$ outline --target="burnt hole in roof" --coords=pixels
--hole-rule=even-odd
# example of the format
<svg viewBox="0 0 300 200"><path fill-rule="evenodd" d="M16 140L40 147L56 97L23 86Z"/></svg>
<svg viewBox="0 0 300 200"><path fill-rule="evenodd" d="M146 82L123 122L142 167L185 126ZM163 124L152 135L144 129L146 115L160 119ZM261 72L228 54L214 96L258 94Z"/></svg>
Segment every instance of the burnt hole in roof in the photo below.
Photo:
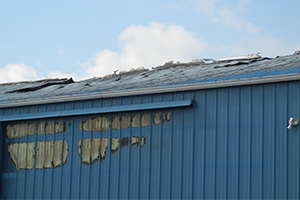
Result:
<svg viewBox="0 0 300 200"><path fill-rule="evenodd" d="M122 79L120 78L122 77L117 77L119 78L115 79L115 83L116 82Z"/></svg>
<svg viewBox="0 0 300 200"><path fill-rule="evenodd" d="M48 87L54 85L58 85L63 84L61 85L74 83L73 79L71 78L69 79L63 80L59 80L51 82L46 83L42 85L37 86L27 87L19 89L6 92L5 91L6 95L8 93L23 93L35 91ZM59 88L63 87L65 86L62 86Z"/></svg>
<svg viewBox="0 0 300 200"><path fill-rule="evenodd" d="M150 77L148 76L150 75L145 72L144 72L140 75L144 77Z"/></svg>

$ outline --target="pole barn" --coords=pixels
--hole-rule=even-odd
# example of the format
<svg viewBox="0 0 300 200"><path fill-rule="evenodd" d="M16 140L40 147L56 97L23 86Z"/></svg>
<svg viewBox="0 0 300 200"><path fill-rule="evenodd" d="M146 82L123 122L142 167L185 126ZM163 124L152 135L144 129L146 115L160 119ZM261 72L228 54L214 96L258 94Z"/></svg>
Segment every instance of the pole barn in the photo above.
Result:
<svg viewBox="0 0 300 200"><path fill-rule="evenodd" d="M263 199L300 199L300 143L298 121L300 117L300 53L296 54L274 58L265 58L254 55L224 59L217 61L204 59L185 63L176 63L170 62L150 70L143 68L76 82L71 79L52 79L29 82L0 84L0 133L1 199L171 199Z"/></svg>

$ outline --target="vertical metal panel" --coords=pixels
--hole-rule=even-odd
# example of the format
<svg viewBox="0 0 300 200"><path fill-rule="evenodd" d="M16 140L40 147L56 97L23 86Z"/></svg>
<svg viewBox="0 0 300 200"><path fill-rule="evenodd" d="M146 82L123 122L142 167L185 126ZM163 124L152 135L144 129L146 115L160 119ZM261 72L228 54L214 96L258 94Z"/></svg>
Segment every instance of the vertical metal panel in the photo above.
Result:
<svg viewBox="0 0 300 200"><path fill-rule="evenodd" d="M69 150L73 153L70 155L71 167L71 173L72 175L70 181L71 187L70 194L70 198L73 199L79 199L80 197L81 171L82 166L83 168L83 164L81 163L81 159L78 154L78 149L77 145L78 141L83 139L83 132L82 130L78 130L78 126L80 119L78 118L74 118L74 130L72 140L72 145ZM82 102L75 102L74 107L76 109L80 109L84 106Z"/></svg>
<svg viewBox="0 0 300 200"><path fill-rule="evenodd" d="M2 172L2 165L3 155L2 157L3 153L3 143L4 137L1 133L3 133L3 127L1 122L0 124L0 156L1 154L0 159L0 174L1 172L0 177L0 181L1 179L2 180L3 173ZM3 185L2 187L3 182L1 181L0 184L0 193L2 193L2 191ZM1 111L0 109L0 116L2 112Z"/></svg>
<svg viewBox="0 0 300 200"><path fill-rule="evenodd" d="M195 124L194 117L194 112L193 108L189 108L184 110L183 117L183 131L183 150L182 171L182 198L185 199L191 199L193 192L192 194L193 186L192 188L193 180L193 169L194 151L193 153L194 137L195 130L194 128ZM184 99L194 99L194 92L189 92L184 94Z"/></svg>
<svg viewBox="0 0 300 200"><path fill-rule="evenodd" d="M195 139L194 146L194 168L193 193L193 198L198 199L203 199L204 197L204 187L205 183L204 174L205 167L204 163L205 157L205 149L206 143L205 145L206 117L205 118L208 107L207 109L206 105L206 91L202 90L204 91L200 91L196 92L195 97L195 101L196 101L194 109L195 115L195 134L194 141Z"/></svg>
<svg viewBox="0 0 300 200"><path fill-rule="evenodd" d="M139 148L135 145L134 144L133 148L130 148L129 165L129 176L130 174L129 181L129 198L134 198L134 199L138 198L139 194L139 178L141 175L139 169L140 171L139 165L140 167L140 148ZM140 137L140 129L138 128L134 129L132 128L128 128L128 130L130 133L130 138L135 137ZM141 103L141 98L139 97L135 98L132 98L131 101L132 104L137 103ZM131 146L131 140L129 140L129 146ZM133 115L131 112L131 117L132 119Z"/></svg>
<svg viewBox="0 0 300 200"><path fill-rule="evenodd" d="M116 151L112 152L111 150L110 171L109 190L110 188L109 194L109 198L113 199L117 199L119 198L120 182L120 167L121 169L120 160L120 148L121 150L120 146ZM110 134L111 136L109 141L112 141L113 138L118 138L120 142L121 140L120 138L124 137L122 129L116 130L111 129ZM122 105L122 99L113 99L112 102L112 106ZM124 131L126 134L126 129ZM121 135L122 133L122 137Z"/></svg>
<svg viewBox="0 0 300 200"><path fill-rule="evenodd" d="M262 159L263 131L263 108L263 86L261 85L256 85L258 86L253 86L252 91L252 121L251 125L252 125L251 131L252 129L251 136L251 166L250 164L251 170L251 198L260 199L262 198L262 186L263 188L262 181Z"/></svg>
<svg viewBox="0 0 300 200"><path fill-rule="evenodd" d="M151 161L150 176L150 198L153 199L159 199L160 193L160 184L161 164L161 148L162 148L161 144L162 132L161 127L161 123L157 124L151 122L152 130L150 145L151 153L151 158L150 163ZM152 98L153 102L158 102L162 101L162 95L156 95ZM158 118L161 118L158 120L162 120L162 114L163 113L159 112ZM151 118L154 120L154 115L152 114ZM135 196L136 199L139 196Z"/></svg>
<svg viewBox="0 0 300 200"><path fill-rule="evenodd" d="M141 132L141 136L144 136L146 139L146 145L141 149L140 160L141 163L140 168L140 178L139 183L140 183L139 187L140 189L139 198L144 199L149 199L150 197L150 187L151 187L150 183L151 173L150 174L151 168L151 146L152 126L150 125L143 128L142 128ZM151 103L152 101L153 96L151 95L146 95L148 96L143 96L142 99L143 103ZM150 114L150 119L149 123L151 124L153 123L151 115ZM129 151L131 150L130 148ZM135 186L130 186L133 187Z"/></svg>
<svg viewBox="0 0 300 200"><path fill-rule="evenodd" d="M161 170L160 183L161 187L160 192L160 198L163 199L170 199L171 197L171 192L170 194L171 188L171 183L172 185L171 178L172 164L171 166L172 158L172 130L173 124L171 123L166 123L165 121L165 123L161 125L162 129L162 133L161 152ZM172 101L173 99L173 95L171 94L164 94L163 96L163 100L166 101Z"/></svg>
<svg viewBox="0 0 300 200"><path fill-rule="evenodd" d="M33 192L35 188L35 183L34 179L35 175L35 171L34 169L32 170L28 170L26 171L25 190L25 199L33 199L33 194L32 190ZM37 107L29 107L28 109L28 113L37 113L38 111ZM27 138L27 142L29 142L30 141L28 135Z"/></svg>
<svg viewBox="0 0 300 200"><path fill-rule="evenodd" d="M101 199L105 199L109 198L109 192L110 168L110 161L111 157L109 153L108 153L105 158L101 164L100 181L100 185L99 198ZM101 132L101 138L108 138L109 142L111 140L111 136L110 131L105 131L107 132ZM111 99L107 99L103 100L103 107L110 106L112 105ZM106 148L110 149L110 145Z"/></svg>
<svg viewBox="0 0 300 200"><path fill-rule="evenodd" d="M89 199L89 195L90 179L90 171L91 173L90 167L89 165L83 164L81 164L80 167L80 175L79 194L79 198L82 199ZM81 132L81 139L88 139L92 138L92 131L84 131L86 132ZM91 101L85 101L83 105L83 108L92 108L93 106L93 102ZM89 158L88 157L90 163L90 156ZM81 162L82 163L82 159Z"/></svg>
<svg viewBox="0 0 300 200"><path fill-rule="evenodd" d="M130 145L131 131L130 129L121 129L119 130L115 130L116 133L119 133L120 141L121 142L122 142L122 138L128 138L128 144L125 143L123 148L122 145L119 148L120 161L119 165L120 167L119 176L120 180L119 185L119 198L123 199L127 199L129 198L130 190L130 186L131 186L131 190L133 190L137 188L132 185L130 185L130 173L131 167L129 164L129 162L131 158L131 148L126 148L129 147L125 145ZM122 104L125 105L132 104L132 98L130 97L126 97L122 99Z"/></svg>
<svg viewBox="0 0 300 200"><path fill-rule="evenodd" d="M207 101L206 108L207 106L206 119L206 124L205 151L205 162L204 160L205 166L204 177L205 181L204 190L204 198L207 199L214 199L215 197L215 179L216 147L216 136L217 108L216 104L217 96L216 90L208 90L206 98L207 98L206 103Z"/></svg>
<svg viewBox="0 0 300 200"><path fill-rule="evenodd" d="M299 172L300 167L299 164L299 126L296 126L289 130L288 129L287 142L287 178L288 182L287 187L287 198L292 199L298 199L299 197L299 179L300 181ZM288 83L288 118L293 117L295 117L299 118L299 105L300 101L299 100L299 92L300 90L299 83L295 82Z"/></svg>
<svg viewBox="0 0 300 200"><path fill-rule="evenodd" d="M228 102L228 88L224 88L217 91L217 118L216 122L217 126L217 130L216 135L217 135L216 142L216 161L215 165L216 169L215 191L216 195L215 198L217 199L221 199L226 197L227 191L227 153L228 145L227 147L228 139Z"/></svg>
<svg viewBox="0 0 300 200"><path fill-rule="evenodd" d="M288 83L283 83L281 84L276 84L276 111L275 136L276 134L275 141L275 154L276 152L275 161L275 198L282 199L287 199L287 169L286 165L287 161L287 129L286 129L288 117L287 113L288 101L287 97L288 93Z"/></svg>
<svg viewBox="0 0 300 200"><path fill-rule="evenodd" d="M182 110L176 109L173 111L173 115L172 120L173 120L173 124L172 151L172 176L171 174L172 179L172 183L176 182L176 184L172 184L171 189L171 198L176 199L181 198L182 196L182 160L183 154L182 156L183 148L183 117ZM177 93L175 94L174 95L174 99L177 100L182 100L183 98L183 93Z"/></svg>
<svg viewBox="0 0 300 200"><path fill-rule="evenodd" d="M109 114L102 114L109 116L111 125L113 116L129 114L131 119L138 114L148 111L150 115L149 126L132 127L116 129L111 128L106 131L80 130L79 123L98 116L94 115L62 118L66 124L65 133L43 135L37 134L25 136L21 138L9 139L4 135L2 159L8 162L2 162L1 198L56 199L95 199L160 198L164 199L175 198L193 199L212 198L224 199L251 198L292 198L299 199L300 176L299 149L299 125L287 131L287 124L289 117L300 118L300 88L299 81L292 82L194 91L119 98L16 108L0 109L0 115L7 115L110 106L115 105L128 105L177 100L195 99L195 106L188 108L182 108L162 109L138 112L128 112ZM16 170L8 152L8 145L13 143L67 140L69 148L66 164L56 168L42 169L24 169ZM78 150L78 140L108 137L109 141L105 158L94 162L84 163ZM117 150L113 150L112 139L119 139L119 145ZM139 144L130 145L132 136L140 139ZM171 111L171 120L166 122L164 114ZM23 121L22 123L49 121L53 119ZM123 146L121 142L122 138L128 138L128 144ZM157 113L160 113L159 123L155 123ZM146 139L145 145L141 146L141 137ZM5 134L5 126L10 122L3 124L2 134Z"/></svg>
<svg viewBox="0 0 300 200"><path fill-rule="evenodd" d="M227 180L227 197L225 198L234 199L238 199L238 191L239 159L239 129L240 107L240 89L241 88L237 87L235 88L231 88L229 91L229 108L228 125L229 123L228 132L228 154L227 159L228 157Z"/></svg>
<svg viewBox="0 0 300 200"><path fill-rule="evenodd" d="M67 124L65 133L63 136L64 140L68 141L68 145L69 147L67 164L65 166L61 166L62 170L62 174L61 179L62 179L61 184L61 193L60 198L63 199L71 199L71 195L72 177L76 175L74 174L73 176L72 171L72 165L73 157L72 155L78 153L72 148L74 144L74 136L73 134L75 129L77 128L75 124L75 119L71 118L67 118L66 121ZM75 107L74 103L68 103L63 107L66 109L74 109Z"/></svg>
<svg viewBox="0 0 300 200"><path fill-rule="evenodd" d="M264 91L263 98L264 100L263 105L264 109L263 124L263 150L262 148L263 153L262 186L263 184L262 193L262 198L267 199L274 199L275 177L274 178L275 170L275 165L274 167L275 159L275 115L276 117L275 110L276 110L275 103L275 84L264 85Z"/></svg>
<svg viewBox="0 0 300 200"><path fill-rule="evenodd" d="M246 199L250 199L250 192L251 186L250 188L251 176L250 170L251 162L251 143L252 137L251 132L252 126L251 128L252 120L252 103L251 99L252 93L252 86L248 86L241 89L240 101L241 107L240 114L241 112L240 119L240 133L239 140L240 144L239 161L239 198Z"/></svg>

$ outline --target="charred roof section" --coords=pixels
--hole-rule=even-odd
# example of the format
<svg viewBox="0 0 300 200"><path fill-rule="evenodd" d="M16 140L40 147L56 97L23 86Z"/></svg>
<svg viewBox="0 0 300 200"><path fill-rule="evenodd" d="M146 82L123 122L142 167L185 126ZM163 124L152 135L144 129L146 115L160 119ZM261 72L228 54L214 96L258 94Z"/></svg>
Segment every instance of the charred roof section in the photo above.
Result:
<svg viewBox="0 0 300 200"><path fill-rule="evenodd" d="M43 88L45 88L54 85L61 85L60 89L61 88L63 88L63 86L67 84L74 83L73 79L72 78L68 79L50 79L34 82L26 82L18 83L24 85L24 87L19 88L15 90L5 92L5 94L10 93L20 93L31 92L39 90ZM17 83L13 83L12 85L16 84L17 85L19 84ZM31 86L27 86L27 84L29 85ZM9 85L8 83L7 85ZM1 88L1 84L0 86Z"/></svg>
<svg viewBox="0 0 300 200"><path fill-rule="evenodd" d="M292 55L273 58L264 58L256 54L245 56L218 60L206 59L200 59L185 63L175 62L171 61L151 69L139 68L128 71L116 71L112 74L99 78L93 78L86 80L75 82L71 79L54 79L31 82L24 82L5 84L0 84L0 107L7 107L25 105L32 105L53 102L72 101L97 98L115 97L133 95L149 94L209 88L218 87L223 87L270 82L274 82L292 80L300 80L300 54L296 52Z"/></svg>

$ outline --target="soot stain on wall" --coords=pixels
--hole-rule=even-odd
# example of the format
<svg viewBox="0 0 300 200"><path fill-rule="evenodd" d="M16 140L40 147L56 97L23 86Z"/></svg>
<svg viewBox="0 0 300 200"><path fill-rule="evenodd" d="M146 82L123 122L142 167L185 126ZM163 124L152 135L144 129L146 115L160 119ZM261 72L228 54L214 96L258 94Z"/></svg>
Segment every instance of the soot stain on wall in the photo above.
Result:
<svg viewBox="0 0 300 200"><path fill-rule="evenodd" d="M30 143L23 142L25 143L18 143L10 144L8 147L8 151L12 160L15 165L17 170L24 169L33 169L34 164L34 160L35 148L34 142L28 142Z"/></svg>
<svg viewBox="0 0 300 200"><path fill-rule="evenodd" d="M79 156L81 157L81 161L85 164L90 165L88 164L93 163L99 160L99 156L101 160L102 161L106 156L106 150L108 146L108 138L96 138L92 139L85 139L79 140L77 144L78 152Z"/></svg>
<svg viewBox="0 0 300 200"><path fill-rule="evenodd" d="M68 153L68 144L66 141L58 140L56 141L40 141L35 144L35 142L31 142L15 143L8 145L8 151L12 160L15 165L17 170L24 169L33 169L35 160L35 168L38 169L57 167L61 166L61 164L65 164L67 159ZM35 154L36 151L36 156Z"/></svg>
<svg viewBox="0 0 300 200"><path fill-rule="evenodd" d="M99 116L101 117L93 118L89 118L85 121L84 122L81 118L79 124L79 128L80 130L89 131L108 131L110 128L110 117L106 116Z"/></svg>
<svg viewBox="0 0 300 200"><path fill-rule="evenodd" d="M82 163L86 164L87 165L92 164L99 160L99 156L101 162L106 158L107 154L107 149L109 145L109 139L107 138L95 138L93 139L83 139L78 141L77 145L78 153L81 159ZM111 138L110 145L110 149L112 154L119 150L120 144L120 138L118 137L113 137L115 138ZM138 136L135 136L131 137L131 146L139 147L139 143L141 147L145 145L146 141L144 136L141 137L141 140ZM129 141L129 137L123 137L125 138L121 138L121 148L128 146Z"/></svg>
<svg viewBox="0 0 300 200"><path fill-rule="evenodd" d="M20 138L29 135L34 135L36 131L36 123L29 123L31 124L23 123L19 123L21 124L7 125L6 130L6 134L9 139Z"/></svg>
<svg viewBox="0 0 300 200"><path fill-rule="evenodd" d="M123 115L119 114L111 117L107 116L101 116L94 118L89 118L86 120L80 119L79 125L79 129L85 131L96 131L100 132L107 131L111 128L113 130L132 128L146 127L150 125L150 114L149 112L145 112L143 113L137 113L133 115L129 114L125 114ZM171 119L171 111L166 112L168 113L157 112L153 114L153 125L157 125L161 124L162 120L164 122L169 122Z"/></svg>
<svg viewBox="0 0 300 200"><path fill-rule="evenodd" d="M38 123L38 128L37 133L40 134L48 134L61 133L65 131L65 121L63 120L58 121L60 122L55 122L53 119L52 121L45 122L47 121L42 121Z"/></svg>

